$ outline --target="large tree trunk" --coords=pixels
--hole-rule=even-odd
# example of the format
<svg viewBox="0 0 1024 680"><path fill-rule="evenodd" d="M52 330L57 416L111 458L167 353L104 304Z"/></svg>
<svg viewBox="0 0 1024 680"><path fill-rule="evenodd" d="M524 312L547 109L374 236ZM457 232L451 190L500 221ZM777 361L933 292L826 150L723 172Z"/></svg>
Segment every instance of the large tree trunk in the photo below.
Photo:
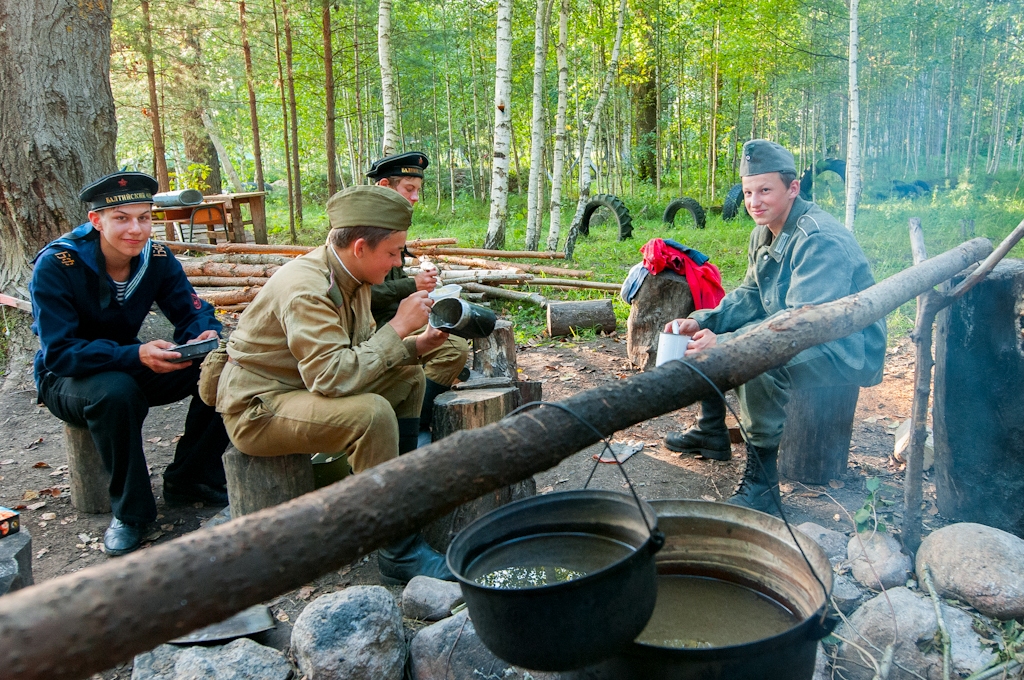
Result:
<svg viewBox="0 0 1024 680"><path fill-rule="evenodd" d="M488 249L499 249L504 247L507 218L507 200L509 152L511 128L511 74L510 70L511 52L511 24L512 0L498 0L496 40L495 93L494 133L492 159L491 204L488 228L484 247Z"/></svg>
<svg viewBox="0 0 1024 680"><path fill-rule="evenodd" d="M550 217L547 250L552 251L557 250L560 228L562 186L564 177L564 164L566 152L566 120L568 77L567 44L567 26L569 10L569 0L560 0L559 25L558 42L556 46L556 53L558 72L558 97L556 114L550 204Z"/></svg>
<svg viewBox="0 0 1024 680"><path fill-rule="evenodd" d="M858 74L858 57L859 39L858 16L859 0L850 0L849 5L850 20L849 41L849 131L845 182L846 188L846 200L845 227L852 232L861 189L860 116Z"/></svg>
<svg viewBox="0 0 1024 680"><path fill-rule="evenodd" d="M565 245L565 258L572 260L575 243L582 220L584 210L589 199L590 186L591 182L590 159L594 146L597 129L600 123L602 110L607 99L613 78L617 72L619 56L626 15L627 0L621 0L620 5L615 36L610 61L601 92L588 125L588 131L581 157L580 182L580 193L576 211L572 221Z"/></svg>
<svg viewBox="0 0 1024 680"><path fill-rule="evenodd" d="M637 138L637 145L634 153L637 165L638 177L641 181L653 181L656 176L656 162L655 158L657 118L658 114L655 76L653 68L646 68L641 81L633 86L633 97L636 108L635 126Z"/></svg>
<svg viewBox="0 0 1024 680"><path fill-rule="evenodd" d="M395 91L394 73L391 61L391 0L379 0L378 27L378 56L381 74L383 119L382 154L385 156L395 154L399 147L397 98Z"/></svg>
<svg viewBox="0 0 1024 680"><path fill-rule="evenodd" d="M205 84L207 82L202 61L201 26L196 23L189 23L184 28L183 43L188 56L183 62L184 71L178 73L176 86L184 103L182 118L183 139L186 159L189 164L196 164L208 167L209 172L206 178L201 181L206 184L201 188L204 194L219 194L222 190L222 180L217 151L202 121L208 101L209 94ZM175 168L179 175L185 174L186 168ZM198 184L198 177L192 180Z"/></svg>
<svg viewBox="0 0 1024 680"><path fill-rule="evenodd" d="M325 90L325 137L328 189L328 195L333 196L338 190L336 147L336 136L335 89L333 59L333 44L331 18L331 9L332 3L328 0L324 0L322 7L322 34L324 50Z"/></svg>
<svg viewBox="0 0 1024 680"><path fill-rule="evenodd" d="M86 211L76 194L82 186L115 169L116 118L109 82L111 7L109 3L80 4L67 0L0 2L0 141L0 271L0 290L23 285L28 277L28 260L42 245L86 220Z"/></svg>
<svg viewBox="0 0 1024 680"><path fill-rule="evenodd" d="M153 134L154 168L160 191L169 191L169 175L166 160L165 147L159 112L159 106L157 93L152 41L152 26L149 0L142 0L144 50L146 63L149 100L149 107L148 116L152 122Z"/></svg>
<svg viewBox="0 0 1024 680"><path fill-rule="evenodd" d="M253 137L253 153L257 191L265 191L265 185L257 110L251 50L248 35L245 0L241 0L239 4L239 16L247 86L251 128Z"/></svg>
<svg viewBox="0 0 1024 680"><path fill-rule="evenodd" d="M543 171L543 151L546 126L543 103L543 87L547 50L547 15L546 10L549 5L545 0L536 0L532 112L531 127L531 144L526 235L526 250L537 250L541 223L540 197L542 184L540 178ZM517 181L521 188L522 178L517 167Z"/></svg>

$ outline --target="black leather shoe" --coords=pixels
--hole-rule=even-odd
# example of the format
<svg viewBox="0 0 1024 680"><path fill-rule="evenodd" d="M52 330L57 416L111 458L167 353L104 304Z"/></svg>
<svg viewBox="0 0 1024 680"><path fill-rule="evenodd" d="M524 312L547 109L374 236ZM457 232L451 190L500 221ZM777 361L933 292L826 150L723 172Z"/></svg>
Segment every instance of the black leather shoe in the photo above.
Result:
<svg viewBox="0 0 1024 680"><path fill-rule="evenodd" d="M215 487L200 483L184 484L168 483L165 479L164 486L164 500L170 504L188 504L200 502L213 507L219 507L227 506L229 502L227 491L222 487Z"/></svg>
<svg viewBox="0 0 1024 680"><path fill-rule="evenodd" d="M778 448L761 448L748 444L746 465L743 476L735 490L734 494L726 503L753 509L778 516L781 503L777 465Z"/></svg>
<svg viewBox="0 0 1024 680"><path fill-rule="evenodd" d="M106 554L114 556L123 555L134 551L139 548L146 529L146 525L126 524L115 517L104 534L104 547Z"/></svg>
<svg viewBox="0 0 1024 680"><path fill-rule="evenodd" d="M444 556L432 549L419 532L378 550L378 566L383 582L389 585L403 585L416 576L421 575L443 580L454 581L454 577L446 564Z"/></svg>
<svg viewBox="0 0 1024 680"><path fill-rule="evenodd" d="M731 443L728 430L722 432L716 431L706 432L698 428L694 428L681 433L677 432L669 433L664 439L665 446L671 450L679 452L697 454L705 458L721 461L727 461L731 459Z"/></svg>

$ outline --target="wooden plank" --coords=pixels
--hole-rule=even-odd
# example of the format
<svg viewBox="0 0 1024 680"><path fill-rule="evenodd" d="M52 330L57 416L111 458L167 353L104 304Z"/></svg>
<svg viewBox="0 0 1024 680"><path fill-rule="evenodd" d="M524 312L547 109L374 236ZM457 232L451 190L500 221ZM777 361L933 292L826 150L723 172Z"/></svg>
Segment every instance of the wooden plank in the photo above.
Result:
<svg viewBox="0 0 1024 680"><path fill-rule="evenodd" d="M33 311L32 302L1 294L0 295L0 304L22 310L30 313Z"/></svg>

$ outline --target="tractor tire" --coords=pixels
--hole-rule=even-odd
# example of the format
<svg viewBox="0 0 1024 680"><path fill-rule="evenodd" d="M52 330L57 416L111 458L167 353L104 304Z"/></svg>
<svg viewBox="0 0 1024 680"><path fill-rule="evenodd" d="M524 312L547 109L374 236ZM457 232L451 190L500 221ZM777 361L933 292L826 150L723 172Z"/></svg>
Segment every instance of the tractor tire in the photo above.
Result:
<svg viewBox="0 0 1024 680"><path fill-rule="evenodd" d="M817 162L816 167L816 174L819 175L827 171L831 171L837 174L843 181L845 184L846 161L841 159L830 158L826 158Z"/></svg>
<svg viewBox="0 0 1024 680"><path fill-rule="evenodd" d="M722 213L723 220L728 221L742 215L747 215L746 211L744 198L742 184L735 184L728 192L723 202Z"/></svg>
<svg viewBox="0 0 1024 680"><path fill-rule="evenodd" d="M578 232L584 236L589 236L590 221L593 214L600 207L608 208L613 215L618 227L618 240L632 239L632 219L628 209L618 197L610 194L597 194L586 204Z"/></svg>
<svg viewBox="0 0 1024 680"><path fill-rule="evenodd" d="M932 188L929 184L923 180L917 179L912 182L912 184L920 188L922 194L926 194L931 193Z"/></svg>
<svg viewBox="0 0 1024 680"><path fill-rule="evenodd" d="M802 174L800 180L800 197L808 201L812 200L812 193L814 176L811 168L809 166Z"/></svg>
<svg viewBox="0 0 1024 680"><path fill-rule="evenodd" d="M676 213L681 209L685 209L692 215L696 228L703 229L706 224L706 217L705 212L698 202L694 199L689 197L682 197L676 199L669 203L664 212L663 216L663 220L669 227L673 226Z"/></svg>

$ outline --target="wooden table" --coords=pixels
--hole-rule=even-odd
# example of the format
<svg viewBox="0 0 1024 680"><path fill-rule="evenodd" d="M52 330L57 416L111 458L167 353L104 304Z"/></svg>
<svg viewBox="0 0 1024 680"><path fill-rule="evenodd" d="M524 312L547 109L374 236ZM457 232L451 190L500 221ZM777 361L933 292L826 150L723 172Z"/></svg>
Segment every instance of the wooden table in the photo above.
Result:
<svg viewBox="0 0 1024 680"><path fill-rule="evenodd" d="M216 243L215 227L219 225L223 226L226 238L232 240L227 226L229 220L226 206L223 200L209 200L213 197L207 197L203 203L193 206L179 206L154 209L154 224L163 224L165 229L165 239L170 240L177 240L174 230L176 224L187 223L192 227L197 225L206 228L209 243ZM182 227L181 241L190 240L194 235L191 231L187 240Z"/></svg>
<svg viewBox="0 0 1024 680"><path fill-rule="evenodd" d="M207 196L205 202L222 202L232 227L232 242L246 243L244 226L248 224L253 226L254 239L257 244L268 244L265 204L266 192L247 192L243 193L230 193ZM244 221L240 209L243 205L248 206L250 218Z"/></svg>

